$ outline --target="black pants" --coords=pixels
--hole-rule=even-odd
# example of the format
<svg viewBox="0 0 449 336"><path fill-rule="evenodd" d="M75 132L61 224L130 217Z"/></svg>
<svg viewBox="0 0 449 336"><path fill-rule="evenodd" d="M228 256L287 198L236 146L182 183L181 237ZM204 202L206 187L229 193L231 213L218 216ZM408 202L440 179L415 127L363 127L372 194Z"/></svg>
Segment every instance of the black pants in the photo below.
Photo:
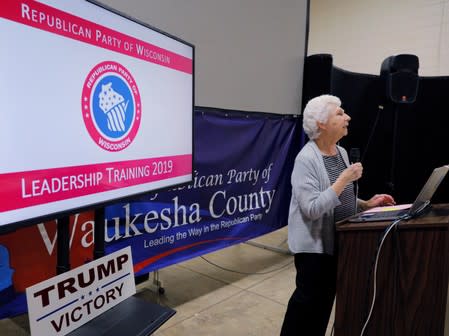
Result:
<svg viewBox="0 0 449 336"><path fill-rule="evenodd" d="M326 254L304 253L299 253L294 256L295 260L296 276L296 288L289 301L283 324L281 331L281 336L324 336L331 312L336 290L336 282L337 258Z"/></svg>

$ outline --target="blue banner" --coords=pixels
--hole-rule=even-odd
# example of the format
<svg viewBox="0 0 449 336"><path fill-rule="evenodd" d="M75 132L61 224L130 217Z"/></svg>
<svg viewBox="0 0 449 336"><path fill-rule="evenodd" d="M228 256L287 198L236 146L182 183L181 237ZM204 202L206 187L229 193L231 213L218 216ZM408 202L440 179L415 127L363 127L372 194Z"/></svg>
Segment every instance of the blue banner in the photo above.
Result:
<svg viewBox="0 0 449 336"><path fill-rule="evenodd" d="M157 193L147 194L129 201L115 204L106 208L106 253L111 253L126 246L131 246L136 276L144 274L179 262L248 240L281 228L287 224L288 209L291 192L290 177L294 159L300 147L301 137L299 118L291 115L245 112L196 107L194 118L194 168L193 181L188 185Z"/></svg>

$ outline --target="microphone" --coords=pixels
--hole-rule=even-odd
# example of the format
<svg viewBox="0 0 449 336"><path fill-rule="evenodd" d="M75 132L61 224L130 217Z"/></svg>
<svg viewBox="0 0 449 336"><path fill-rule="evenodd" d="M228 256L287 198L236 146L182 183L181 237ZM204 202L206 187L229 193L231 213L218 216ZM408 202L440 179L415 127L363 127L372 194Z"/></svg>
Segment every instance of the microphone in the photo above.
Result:
<svg viewBox="0 0 449 336"><path fill-rule="evenodd" d="M351 165L352 164L358 162L360 162L360 149L358 148L351 148L350 150L350 154L349 156ZM354 185L355 203L355 211L357 214L358 210L357 208L358 190L358 183L357 181L358 180L354 181Z"/></svg>
<svg viewBox="0 0 449 336"><path fill-rule="evenodd" d="M351 148L350 151L350 156L349 154L350 161L351 163L360 162L360 158L361 154L360 153L360 149L358 148Z"/></svg>

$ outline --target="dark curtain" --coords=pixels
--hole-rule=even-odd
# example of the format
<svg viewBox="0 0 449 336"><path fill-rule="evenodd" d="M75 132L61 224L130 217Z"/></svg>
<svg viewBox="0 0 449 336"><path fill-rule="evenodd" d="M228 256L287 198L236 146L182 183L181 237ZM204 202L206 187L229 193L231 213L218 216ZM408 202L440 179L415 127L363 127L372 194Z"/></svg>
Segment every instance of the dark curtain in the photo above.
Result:
<svg viewBox="0 0 449 336"><path fill-rule="evenodd" d="M434 168L449 163L449 133L447 129L449 122L449 109L446 96L449 92L449 76L431 77L420 77L417 99L413 104L397 104L390 101L385 97L385 85L379 76L350 72L331 65L333 56L326 54L308 56L305 63L304 94L304 104L316 95L328 93L338 96L342 101L342 106L351 117L349 135L340 142L348 151L352 148L360 148L364 170L363 178L359 182L360 197L367 198L376 193L391 193L399 203L409 203L413 202L422 186ZM433 203L449 203L449 177L446 177L434 196Z"/></svg>

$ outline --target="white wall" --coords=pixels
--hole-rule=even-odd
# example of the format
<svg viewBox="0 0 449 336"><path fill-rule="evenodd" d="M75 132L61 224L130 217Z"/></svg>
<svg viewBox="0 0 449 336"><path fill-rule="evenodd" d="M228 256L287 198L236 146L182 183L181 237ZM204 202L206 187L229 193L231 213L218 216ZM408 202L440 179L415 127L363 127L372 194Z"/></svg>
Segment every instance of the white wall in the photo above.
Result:
<svg viewBox="0 0 449 336"><path fill-rule="evenodd" d="M389 56L405 53L416 54L420 61L419 75L426 76L449 75L449 0L326 0L311 0L310 13L310 30L308 54L328 53L333 55L334 65L349 71L364 73L379 74L382 61Z"/></svg>
<svg viewBox="0 0 449 336"><path fill-rule="evenodd" d="M149 0L101 0L103 3L195 45L196 58L195 63L196 70L195 105L232 109L290 114L299 113L300 109L305 42L307 0Z"/></svg>

